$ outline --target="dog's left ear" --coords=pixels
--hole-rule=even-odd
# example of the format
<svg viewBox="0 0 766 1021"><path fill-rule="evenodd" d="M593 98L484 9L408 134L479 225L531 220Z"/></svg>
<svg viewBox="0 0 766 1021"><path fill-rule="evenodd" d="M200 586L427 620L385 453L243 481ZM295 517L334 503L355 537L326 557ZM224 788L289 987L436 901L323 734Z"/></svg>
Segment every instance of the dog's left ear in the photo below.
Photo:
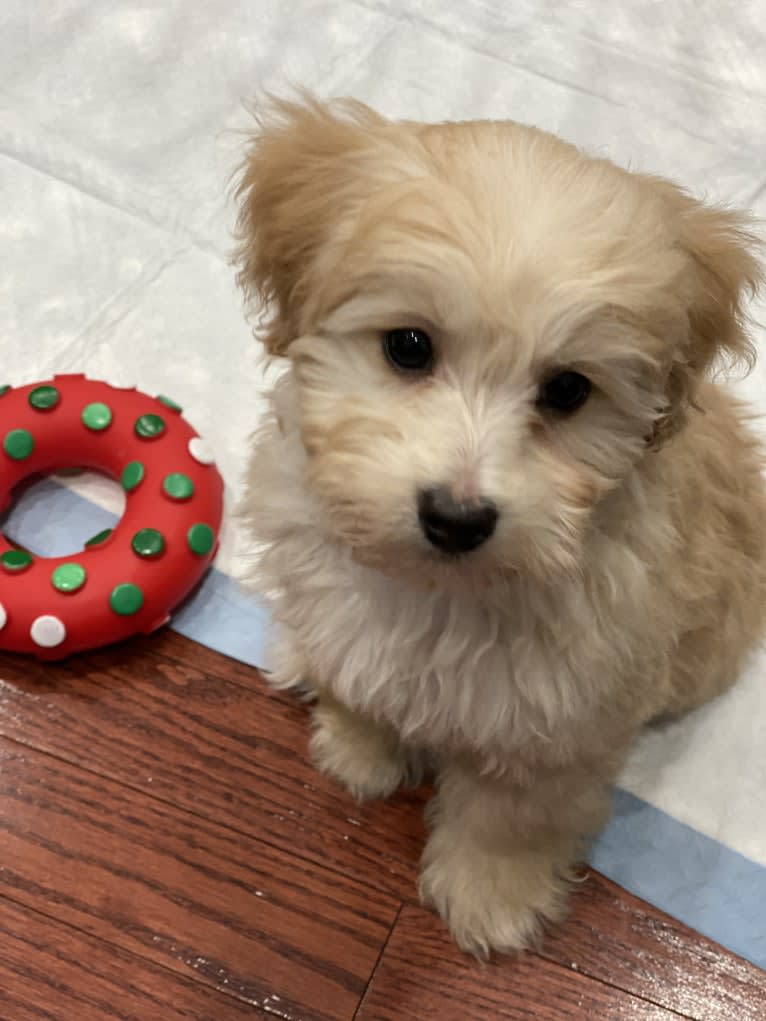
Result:
<svg viewBox="0 0 766 1021"><path fill-rule="evenodd" d="M687 306L688 328L686 340L674 354L667 381L668 412L658 424L653 440L657 447L683 427L689 407L694 405L699 384L719 361L750 368L754 360L754 348L747 331L748 322L745 307L748 298L754 296L763 282L763 269L757 256L761 246L745 214L702 203L669 182L654 180L652 185L661 192L677 225L678 244L689 260Z"/></svg>
<svg viewBox="0 0 766 1021"><path fill-rule="evenodd" d="M386 121L362 104L347 100L327 105L305 94L300 101L270 100L257 113L256 125L238 183L239 215L237 225L238 281L248 299L260 301L266 312L263 340L269 354L283 356L300 331L302 313L316 282L311 277L320 253L326 252L328 241L338 223L359 201L358 193L375 163L375 138L386 130Z"/></svg>

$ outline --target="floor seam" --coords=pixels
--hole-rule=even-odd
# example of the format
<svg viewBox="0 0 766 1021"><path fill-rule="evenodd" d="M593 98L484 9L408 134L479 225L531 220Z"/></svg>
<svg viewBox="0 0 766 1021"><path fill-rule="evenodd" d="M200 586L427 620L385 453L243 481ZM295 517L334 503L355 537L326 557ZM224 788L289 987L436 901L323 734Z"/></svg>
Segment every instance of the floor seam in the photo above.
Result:
<svg viewBox="0 0 766 1021"><path fill-rule="evenodd" d="M371 988L373 982L383 959L400 918L405 902L404 899L400 902L390 928L382 945L378 955L370 972L370 976L352 1017L352 1021L357 1021L358 1016L363 1007Z"/></svg>

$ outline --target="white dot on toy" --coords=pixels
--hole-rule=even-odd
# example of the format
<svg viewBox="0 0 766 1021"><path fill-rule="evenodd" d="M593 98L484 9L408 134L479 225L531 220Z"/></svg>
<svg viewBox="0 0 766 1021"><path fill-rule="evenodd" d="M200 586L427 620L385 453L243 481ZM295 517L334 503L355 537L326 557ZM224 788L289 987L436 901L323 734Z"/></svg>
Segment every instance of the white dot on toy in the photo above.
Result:
<svg viewBox="0 0 766 1021"><path fill-rule="evenodd" d="M30 630L30 635L35 644L43 648L52 648L61 644L66 637L66 628L62 621L53 615L43 615L35 619Z"/></svg>
<svg viewBox="0 0 766 1021"><path fill-rule="evenodd" d="M199 463L205 465L210 465L214 463L214 455L211 449L205 441L200 437L194 437L189 441L188 448L189 452L192 458Z"/></svg>
<svg viewBox="0 0 766 1021"><path fill-rule="evenodd" d="M7 613L3 605L0 602L0 631L4 627L7 621Z"/></svg>

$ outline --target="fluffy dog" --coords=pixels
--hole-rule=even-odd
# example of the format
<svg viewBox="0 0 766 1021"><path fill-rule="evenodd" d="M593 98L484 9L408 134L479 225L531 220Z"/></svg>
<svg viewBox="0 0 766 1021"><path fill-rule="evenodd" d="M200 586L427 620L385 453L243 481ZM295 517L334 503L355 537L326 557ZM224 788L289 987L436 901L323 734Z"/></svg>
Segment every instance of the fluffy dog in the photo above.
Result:
<svg viewBox="0 0 766 1021"><path fill-rule="evenodd" d="M546 922L560 917L573 868L607 816L610 788L640 727L656 717L692 709L729 688L762 629L766 589L765 514L761 453L740 407L712 375L718 363L752 360L743 302L760 282L754 240L740 214L702 204L666 180L627 172L541 131L512 122L393 123L355 102L326 105L309 100L273 104L259 122L240 180L238 275L248 297L266 306L265 346L287 366L271 395L271 413L255 440L244 513L260 552L252 583L271 598L278 627L272 682L284 688L306 681L317 691L312 749L317 765L360 798L385 797L429 767L438 776L420 882L421 897L442 915L460 946L479 954L524 948Z"/></svg>

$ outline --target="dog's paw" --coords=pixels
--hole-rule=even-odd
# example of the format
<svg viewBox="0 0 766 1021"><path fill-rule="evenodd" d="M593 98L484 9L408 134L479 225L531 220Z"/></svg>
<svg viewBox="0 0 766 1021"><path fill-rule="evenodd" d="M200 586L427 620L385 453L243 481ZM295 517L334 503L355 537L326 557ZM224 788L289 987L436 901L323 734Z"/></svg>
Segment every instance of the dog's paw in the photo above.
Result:
<svg viewBox="0 0 766 1021"><path fill-rule="evenodd" d="M393 737L373 724L334 704L327 705L321 702L314 710L314 730L310 745L311 756L319 771L333 778L346 787L357 801L388 797L404 784L412 780L412 764L406 752Z"/></svg>
<svg viewBox="0 0 766 1021"><path fill-rule="evenodd" d="M525 852L521 856L490 854L467 841L463 845L435 852L427 846L419 886L421 901L439 914L448 926L455 941L462 949L481 959L487 959L491 952L510 953L522 951L539 941L545 923L559 921L563 915L566 901L566 886L545 860L539 860Z"/></svg>

